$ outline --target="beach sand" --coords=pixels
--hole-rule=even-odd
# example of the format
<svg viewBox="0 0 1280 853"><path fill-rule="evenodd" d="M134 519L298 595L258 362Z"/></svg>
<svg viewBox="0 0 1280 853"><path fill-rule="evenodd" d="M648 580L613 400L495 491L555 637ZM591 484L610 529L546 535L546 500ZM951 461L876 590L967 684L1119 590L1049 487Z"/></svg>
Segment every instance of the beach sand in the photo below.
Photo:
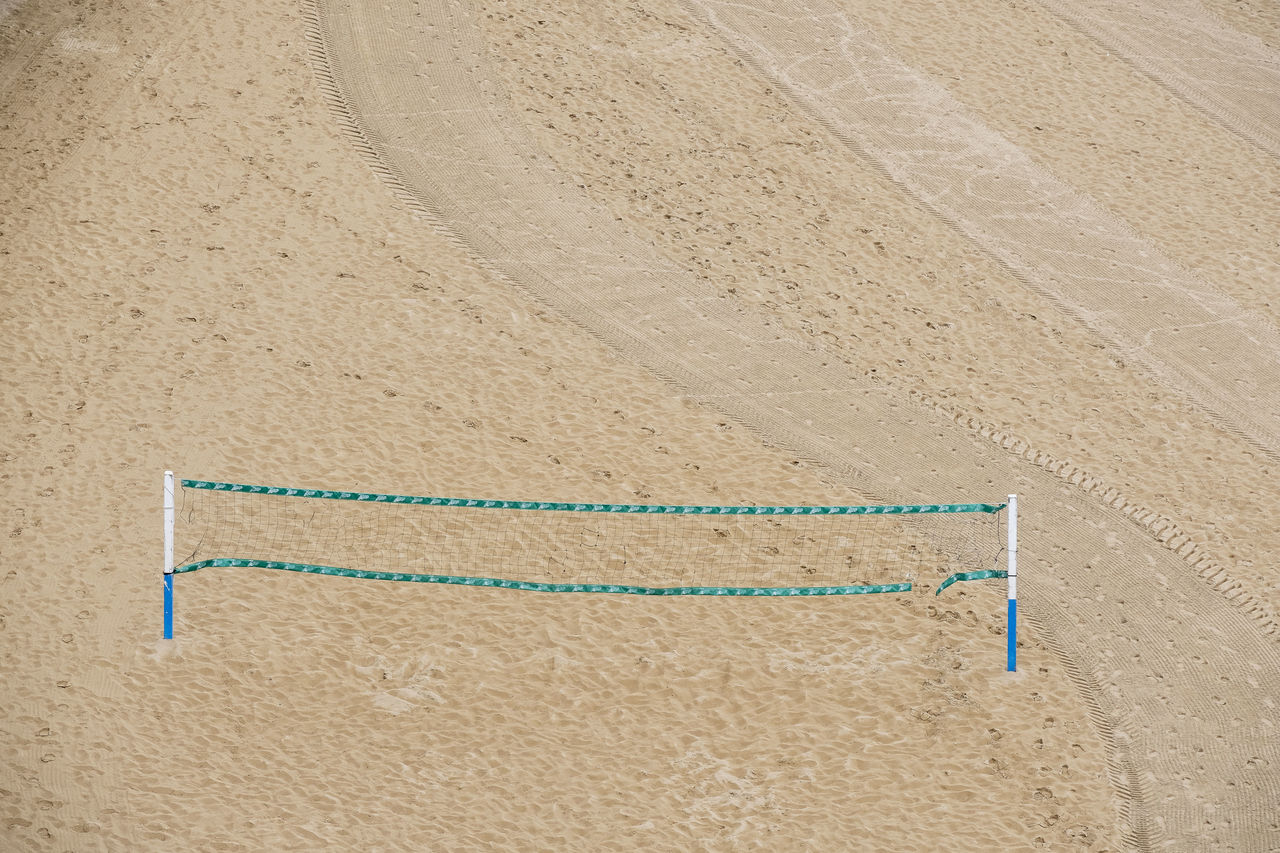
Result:
<svg viewBox="0 0 1280 853"><path fill-rule="evenodd" d="M1214 342L1151 334L1129 347L1110 332L1168 327L1150 307L1093 315L1023 270L993 249L1002 234L968 232L894 171L894 150L856 145L843 104L781 85L731 6L654 0L638 4L257 3L63 5L30 0L0 18L0 321L5 403L0 409L0 589L0 848L16 850L712 850L1273 849L1280 846L1275 534L1269 359L1280 257L1280 164L1255 138L1204 111L1043 5L976 2L945 15L925 4L831 6L994 134L1091 204L1098 233L1121 235L1195 284L1176 295L1258 333L1229 352L1250 387L1208 383L1185 366L1218 359ZM776 600L557 595L213 568L178 576L176 640L160 641L161 472L208 479L405 494L601 502L822 504L1025 497L1024 623L1019 673L1004 672L1004 584L989 581L909 594ZM1275 20L1262 6L1206 5L1221 25L1274 50ZM962 202L988 229L1001 209Z"/></svg>

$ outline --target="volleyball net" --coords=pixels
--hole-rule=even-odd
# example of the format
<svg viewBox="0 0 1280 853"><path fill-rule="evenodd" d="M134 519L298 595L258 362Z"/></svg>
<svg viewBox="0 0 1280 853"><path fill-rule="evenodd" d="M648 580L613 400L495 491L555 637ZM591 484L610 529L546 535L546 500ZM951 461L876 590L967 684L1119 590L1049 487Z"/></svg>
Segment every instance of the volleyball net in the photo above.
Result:
<svg viewBox="0 0 1280 853"><path fill-rule="evenodd" d="M270 569L362 579L453 584L549 592L584 592L653 595L783 596L843 595L906 592L921 582L940 588L956 580L1003 575L997 565L1006 546L1004 503L843 506L752 506L665 505L466 499L265 486L176 478L166 473L165 638L172 638L172 576L209 568Z"/></svg>

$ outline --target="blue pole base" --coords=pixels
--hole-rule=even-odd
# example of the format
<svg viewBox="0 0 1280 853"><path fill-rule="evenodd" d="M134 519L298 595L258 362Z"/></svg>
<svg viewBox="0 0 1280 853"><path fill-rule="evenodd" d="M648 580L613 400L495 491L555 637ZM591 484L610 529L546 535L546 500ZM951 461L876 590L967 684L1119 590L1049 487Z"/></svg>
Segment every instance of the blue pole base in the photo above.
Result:
<svg viewBox="0 0 1280 853"><path fill-rule="evenodd" d="M173 639L173 573L165 573L164 577L163 639Z"/></svg>
<svg viewBox="0 0 1280 853"><path fill-rule="evenodd" d="M1007 668L1009 672L1016 672L1017 638L1017 604L1016 599L1008 599L1008 624L1007 637L1008 641L1007 662Z"/></svg>

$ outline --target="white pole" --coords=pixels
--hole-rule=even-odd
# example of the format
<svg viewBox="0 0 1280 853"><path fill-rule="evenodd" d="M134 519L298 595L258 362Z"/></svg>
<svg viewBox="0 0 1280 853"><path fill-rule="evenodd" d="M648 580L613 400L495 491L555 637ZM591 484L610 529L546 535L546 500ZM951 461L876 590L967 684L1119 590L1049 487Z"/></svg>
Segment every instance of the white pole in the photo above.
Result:
<svg viewBox="0 0 1280 853"><path fill-rule="evenodd" d="M1011 672L1016 671L1017 613L1017 494L1009 494L1008 499L1008 542L1007 546L1008 572L1008 657L1007 669Z"/></svg>
<svg viewBox="0 0 1280 853"><path fill-rule="evenodd" d="M174 475L172 471L166 471L164 477L164 602L163 633L164 639L173 639L173 592L175 501L174 490Z"/></svg>

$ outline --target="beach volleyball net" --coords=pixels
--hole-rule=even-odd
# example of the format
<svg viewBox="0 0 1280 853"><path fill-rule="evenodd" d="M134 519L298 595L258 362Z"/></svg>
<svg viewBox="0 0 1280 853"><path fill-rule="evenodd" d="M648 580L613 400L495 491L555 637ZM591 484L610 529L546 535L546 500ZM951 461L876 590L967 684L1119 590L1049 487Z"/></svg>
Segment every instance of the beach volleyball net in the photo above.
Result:
<svg viewBox="0 0 1280 853"><path fill-rule="evenodd" d="M839 506L737 506L577 503L430 497L264 486L176 478L165 472L164 638L173 638L173 577L207 568L267 569L361 579L450 584L548 592L585 592L648 595L781 596L850 595L911 592L914 584L932 585L937 593L960 581L1008 577L1008 669L1016 669L1016 495L1006 503Z"/></svg>
<svg viewBox="0 0 1280 853"><path fill-rule="evenodd" d="M529 590L686 595L809 595L902 592L921 580L940 581L957 573L994 569L1002 547L1001 514L1005 504L943 504L904 506L723 506L574 503L427 497L251 485L186 479L173 481L173 528L166 531L176 558L166 556L166 565L176 575L211 567L251 567L370 579L490 586Z"/></svg>

